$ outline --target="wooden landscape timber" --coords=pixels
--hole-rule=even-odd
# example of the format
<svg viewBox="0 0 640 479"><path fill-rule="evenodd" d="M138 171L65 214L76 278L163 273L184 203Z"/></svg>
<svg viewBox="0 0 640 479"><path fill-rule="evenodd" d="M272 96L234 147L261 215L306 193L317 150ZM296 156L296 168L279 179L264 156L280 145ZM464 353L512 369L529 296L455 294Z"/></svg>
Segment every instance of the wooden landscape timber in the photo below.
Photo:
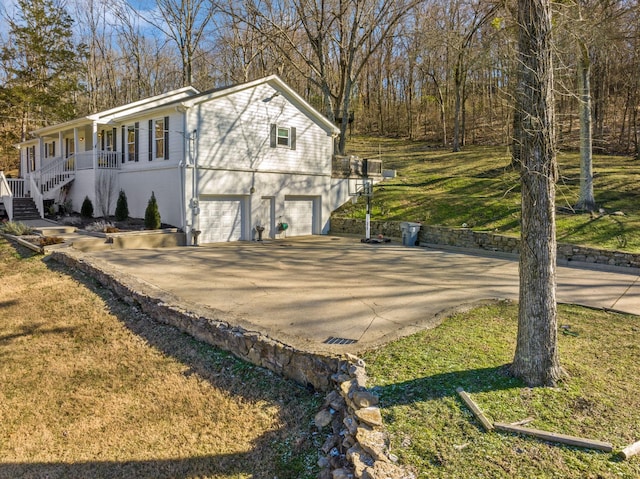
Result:
<svg viewBox="0 0 640 479"><path fill-rule="evenodd" d="M640 441L638 441L628 446L621 451L620 456L624 458L624 459L628 459L633 456L639 454L640 454Z"/></svg>
<svg viewBox="0 0 640 479"><path fill-rule="evenodd" d="M491 423L477 405L464 390L459 386L456 390L458 394L482 425L487 432L495 430L523 435L532 436L543 440L565 444L573 446L594 449L609 452L613 451L613 445L610 443L540 430L532 428L522 427L522 424L527 424L535 419L529 417L521 421L509 424L497 422ZM640 453L640 441L629 446L620 453L625 459L633 455Z"/></svg>
<svg viewBox="0 0 640 479"><path fill-rule="evenodd" d="M497 422L492 425L499 431L531 436L548 441L566 444L568 445L599 450L606 452L611 452L614 446L610 443L595 440L587 439L551 432L530 428L504 423Z"/></svg>
<svg viewBox="0 0 640 479"><path fill-rule="evenodd" d="M456 390L458 394L480 422L486 431L492 431L494 427L490 421L486 417L480 409L464 390L463 388L459 387Z"/></svg>

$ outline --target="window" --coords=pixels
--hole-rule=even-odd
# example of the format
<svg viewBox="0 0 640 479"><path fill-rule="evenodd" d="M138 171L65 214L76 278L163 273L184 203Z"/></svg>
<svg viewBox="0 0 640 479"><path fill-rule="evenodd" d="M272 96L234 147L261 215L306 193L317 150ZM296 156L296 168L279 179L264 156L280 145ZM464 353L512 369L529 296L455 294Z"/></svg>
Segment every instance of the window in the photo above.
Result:
<svg viewBox="0 0 640 479"><path fill-rule="evenodd" d="M277 145L280 146L284 146L289 147L290 145L290 130L287 128L278 127L277 132Z"/></svg>
<svg viewBox="0 0 640 479"><path fill-rule="evenodd" d="M69 157L74 155L75 151L75 142L73 138L66 138L65 141L65 158L69 158Z"/></svg>
<svg viewBox="0 0 640 479"><path fill-rule="evenodd" d="M104 151L115 151L115 129L110 130L103 130L100 135L101 137L101 149Z"/></svg>
<svg viewBox="0 0 640 479"><path fill-rule="evenodd" d="M28 172L32 172L36 170L35 146L32 146L27 148L26 152L27 156L27 170Z"/></svg>
<svg viewBox="0 0 640 479"><path fill-rule="evenodd" d="M296 149L296 127L288 127L280 126L275 124L271 124L270 131L270 145L272 148L281 147L288 148L294 150Z"/></svg>
<svg viewBox="0 0 640 479"><path fill-rule="evenodd" d="M131 125L127 126L126 139L126 151L127 161L138 161L138 148L139 124L135 122L135 125Z"/></svg>
<svg viewBox="0 0 640 479"><path fill-rule="evenodd" d="M55 157L55 140L51 142L45 143L45 158L51 158Z"/></svg>
<svg viewBox="0 0 640 479"><path fill-rule="evenodd" d="M168 142L169 138L168 125L169 119L170 118L166 117L162 119L155 120L154 125L154 139L155 159L169 159L168 150Z"/></svg>

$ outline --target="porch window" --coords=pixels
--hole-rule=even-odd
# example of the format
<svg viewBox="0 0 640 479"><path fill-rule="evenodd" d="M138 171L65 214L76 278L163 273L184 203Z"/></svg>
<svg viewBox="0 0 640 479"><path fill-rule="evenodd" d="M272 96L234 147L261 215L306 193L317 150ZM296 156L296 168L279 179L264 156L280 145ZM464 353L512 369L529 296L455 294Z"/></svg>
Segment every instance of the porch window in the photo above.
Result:
<svg viewBox="0 0 640 479"><path fill-rule="evenodd" d="M69 157L74 155L75 151L75 140L72 138L66 138L65 141L65 158L69 158Z"/></svg>
<svg viewBox="0 0 640 479"><path fill-rule="evenodd" d="M110 130L103 130L101 133L101 149L104 151L115 151L115 129Z"/></svg>
<svg viewBox="0 0 640 479"><path fill-rule="evenodd" d="M53 142L49 142L45 143L45 158L51 158L55 157L55 141L51 141Z"/></svg>
<svg viewBox="0 0 640 479"><path fill-rule="evenodd" d="M32 147L27 147L26 151L27 167L27 172L32 172L36 170L35 146L30 146Z"/></svg>

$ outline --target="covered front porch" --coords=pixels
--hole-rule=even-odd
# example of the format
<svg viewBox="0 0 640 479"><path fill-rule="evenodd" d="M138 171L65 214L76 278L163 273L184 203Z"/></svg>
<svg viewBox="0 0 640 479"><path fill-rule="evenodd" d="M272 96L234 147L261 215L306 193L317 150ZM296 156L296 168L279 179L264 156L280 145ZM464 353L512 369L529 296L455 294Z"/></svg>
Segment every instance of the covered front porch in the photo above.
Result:
<svg viewBox="0 0 640 479"><path fill-rule="evenodd" d="M119 170L121 163L122 153L114 151L93 150L70 154L66 157L56 157L49 159L42 167L27 172L22 178L7 178L4 173L0 171L0 200L4 205L7 214L10 220L32 219L36 210L39 218L45 218L45 200L60 202L61 189L75 180L78 174L91 175L100 170ZM34 210L31 206L29 201L20 201L25 199L33 202ZM19 203L21 207L16 208Z"/></svg>

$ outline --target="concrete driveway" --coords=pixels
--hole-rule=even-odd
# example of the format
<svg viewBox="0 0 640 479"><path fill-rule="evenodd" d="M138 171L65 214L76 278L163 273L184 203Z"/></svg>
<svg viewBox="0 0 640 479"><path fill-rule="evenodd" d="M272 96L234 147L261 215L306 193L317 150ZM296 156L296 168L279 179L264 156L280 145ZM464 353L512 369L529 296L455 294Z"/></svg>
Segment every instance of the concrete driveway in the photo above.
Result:
<svg viewBox="0 0 640 479"><path fill-rule="evenodd" d="M215 309L291 345L317 351L341 351L357 353L419 330L435 326L447 313L488 299L518 299L518 266L516 257L504 255L485 256L457 251L422 248L409 248L394 244L370 245L360 243L358 239L326 236L315 236L281 241L227 243L200 247L147 250L113 250L88 253L95 259L109 263L114 268L149 283L186 301ZM558 270L558 301L640 314L640 285L638 271L618 272L562 267ZM349 344L330 344L326 342L343 342Z"/></svg>

